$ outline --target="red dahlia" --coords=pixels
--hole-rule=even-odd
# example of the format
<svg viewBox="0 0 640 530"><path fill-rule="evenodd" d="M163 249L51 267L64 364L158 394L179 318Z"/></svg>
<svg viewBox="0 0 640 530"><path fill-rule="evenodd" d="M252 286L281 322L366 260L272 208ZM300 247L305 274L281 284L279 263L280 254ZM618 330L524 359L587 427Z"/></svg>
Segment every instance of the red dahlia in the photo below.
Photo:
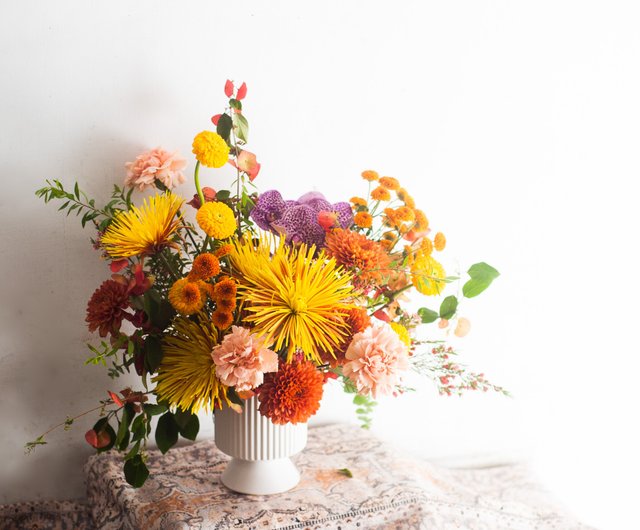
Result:
<svg viewBox="0 0 640 530"><path fill-rule="evenodd" d="M274 424L303 423L318 411L323 393L324 376L312 362L304 360L290 363L281 362L277 372L265 374L264 382L257 390L260 403L259 409L261 414L269 418Z"/></svg>
<svg viewBox="0 0 640 530"><path fill-rule="evenodd" d="M88 303L86 321L91 332L98 330L101 337L105 337L109 333L116 334L120 329L122 321L128 314L125 310L129 305L129 292L128 285L112 280L106 280L93 294Z"/></svg>

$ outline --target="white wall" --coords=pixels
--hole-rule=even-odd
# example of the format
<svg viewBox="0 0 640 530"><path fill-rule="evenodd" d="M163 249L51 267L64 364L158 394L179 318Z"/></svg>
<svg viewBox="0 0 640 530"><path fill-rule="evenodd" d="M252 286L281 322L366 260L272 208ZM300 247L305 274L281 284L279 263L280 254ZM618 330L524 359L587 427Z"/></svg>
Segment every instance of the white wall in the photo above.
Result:
<svg viewBox="0 0 640 530"><path fill-rule="evenodd" d="M188 154L192 137L225 102L221 87L227 77L248 82L249 92L245 108L252 127L250 144L264 166L257 183L264 189L277 187L293 197L315 187L335 200L363 191L358 172L369 167L401 179L420 201L434 226L448 234L448 265L488 261L503 273L487 293L463 307L473 324L472 334L461 343L467 362L513 392L514 400L486 394L445 400L426 384L419 393L380 405L374 430L409 451L439 457L473 453L518 455L530 459L542 480L582 519L604 528L631 528L636 514L639 439L637 431L638 315L637 193L640 98L638 11L633 2L523 1L397 2L270 2L56 1L3 2L0 8L0 157L3 167L0 234L0 503L39 498L70 498L83 494L81 465L90 453L81 436L93 420L82 421L70 432L58 432L31 457L22 456L22 444L65 415L89 408L114 386L98 367L85 367L87 333L83 323L86 300L107 273L75 218L66 219L33 197L44 178L79 179L90 194L102 199L123 177L122 165L143 149L159 145ZM345 398L331 392L318 421L345 418ZM207 184L220 187L230 180L228 172L207 173Z"/></svg>

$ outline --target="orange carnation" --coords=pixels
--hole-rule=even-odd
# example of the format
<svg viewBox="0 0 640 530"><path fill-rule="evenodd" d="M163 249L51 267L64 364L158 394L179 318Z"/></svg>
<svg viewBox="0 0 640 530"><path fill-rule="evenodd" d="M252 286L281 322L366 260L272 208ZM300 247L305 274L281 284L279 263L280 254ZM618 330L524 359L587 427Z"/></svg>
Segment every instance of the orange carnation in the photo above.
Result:
<svg viewBox="0 0 640 530"><path fill-rule="evenodd" d="M259 409L260 413L269 418L274 424L303 423L318 411L323 393L324 376L311 361L304 361L289 363L281 362L278 371L274 373L265 373L264 382L256 391L260 402Z"/></svg>

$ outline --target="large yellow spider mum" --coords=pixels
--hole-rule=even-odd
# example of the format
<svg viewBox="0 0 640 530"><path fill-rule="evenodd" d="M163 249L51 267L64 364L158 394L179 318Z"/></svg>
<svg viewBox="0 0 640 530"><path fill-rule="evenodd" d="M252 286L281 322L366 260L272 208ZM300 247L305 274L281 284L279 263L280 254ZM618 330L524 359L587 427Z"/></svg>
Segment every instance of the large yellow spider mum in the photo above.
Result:
<svg viewBox="0 0 640 530"><path fill-rule="evenodd" d="M171 193L166 193L146 199L141 207L132 206L130 210L117 215L101 237L100 242L107 253L114 259L127 258L142 254L151 255L155 254L168 246L174 246L170 239L181 223L177 214L183 202L182 198Z"/></svg>
<svg viewBox="0 0 640 530"><path fill-rule="evenodd" d="M248 314L245 318L245 322L253 324L253 332L265 338L275 351L286 351L289 362L297 350L301 350L308 359L321 363L320 351L332 351L338 347L348 332L344 316L351 306L350 299L352 295L351 275L340 267L333 258L329 259L321 251L317 256L315 246L301 245L297 247L286 247L282 239L272 252L274 246L268 238L264 238L254 245L253 241L238 242L230 257L235 276L238 281L238 293L246 304L244 308Z"/></svg>
<svg viewBox="0 0 640 530"><path fill-rule="evenodd" d="M227 388L216 378L215 367L211 355L212 348L217 345L218 332L206 315L200 313L195 319L179 316L173 321L173 332L165 337L162 344L163 356L157 375L153 379L156 384L155 392L159 401L164 401L185 411L196 413L202 410L210 411L214 408L220 408L224 404L230 404L227 394Z"/></svg>

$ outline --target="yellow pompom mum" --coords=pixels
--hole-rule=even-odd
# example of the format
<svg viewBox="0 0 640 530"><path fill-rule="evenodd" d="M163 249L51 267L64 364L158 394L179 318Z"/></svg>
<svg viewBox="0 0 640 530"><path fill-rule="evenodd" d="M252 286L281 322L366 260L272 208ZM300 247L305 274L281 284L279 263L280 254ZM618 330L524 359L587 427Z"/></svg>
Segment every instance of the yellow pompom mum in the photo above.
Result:
<svg viewBox="0 0 640 530"><path fill-rule="evenodd" d="M409 333L406 327L399 323L395 322L391 322L390 325L393 330L398 336L403 343L409 348L411 347L411 338Z"/></svg>
<svg viewBox="0 0 640 530"><path fill-rule="evenodd" d="M225 239L231 236L235 231L237 226L233 211L226 204L219 202L208 202L200 207L196 215L196 219L201 229L209 236L216 239Z"/></svg>
<svg viewBox="0 0 640 530"><path fill-rule="evenodd" d="M373 217L367 212L357 212L354 217L354 222L358 227L365 228L372 228Z"/></svg>
<svg viewBox="0 0 640 530"><path fill-rule="evenodd" d="M446 238L442 232L439 232L435 235L434 240L434 246L437 251L441 251L445 248L446 244Z"/></svg>
<svg viewBox="0 0 640 530"><path fill-rule="evenodd" d="M222 137L218 134L210 131L202 131L194 137L193 146L193 152L200 163L208 167L218 168L223 166L228 162L229 156L229 147Z"/></svg>
<svg viewBox="0 0 640 530"><path fill-rule="evenodd" d="M168 295L169 301L176 311L184 315L190 315L198 312L203 308L206 301L206 292L203 292L198 282L190 281L186 278L182 278L175 282L169 291Z"/></svg>

